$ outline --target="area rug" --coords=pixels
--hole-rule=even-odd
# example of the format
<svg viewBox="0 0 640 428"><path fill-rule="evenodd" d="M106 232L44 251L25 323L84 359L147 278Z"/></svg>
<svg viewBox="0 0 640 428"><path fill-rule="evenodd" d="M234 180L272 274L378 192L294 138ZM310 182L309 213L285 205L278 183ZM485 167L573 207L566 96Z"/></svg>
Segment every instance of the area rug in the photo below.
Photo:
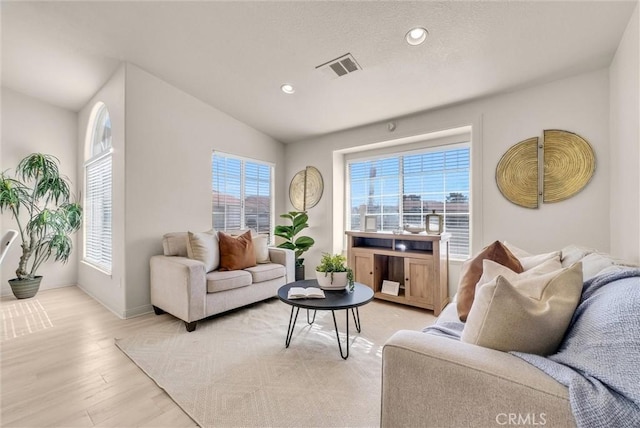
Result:
<svg viewBox="0 0 640 428"><path fill-rule="evenodd" d="M182 322L167 315L155 326L130 337L116 340L116 345L150 377L188 414L202 427L375 427L379 426L382 345L398 329L420 330L435 320L430 312L388 303L375 301L360 308L362 332L356 334L352 318L350 322L350 356L346 361L340 357L331 312L318 311L314 325L308 325L305 310L301 310L290 346L285 349L285 338L291 308L275 298L228 314L199 322L196 331L188 334ZM345 341L345 310L336 313L341 340Z"/></svg>

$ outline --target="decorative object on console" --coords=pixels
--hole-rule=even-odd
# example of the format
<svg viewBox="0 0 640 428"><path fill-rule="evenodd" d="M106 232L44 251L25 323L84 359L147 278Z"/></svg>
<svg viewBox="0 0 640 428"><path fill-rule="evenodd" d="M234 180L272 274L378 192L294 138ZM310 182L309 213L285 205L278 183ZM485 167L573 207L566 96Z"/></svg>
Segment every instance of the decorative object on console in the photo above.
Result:
<svg viewBox="0 0 640 428"><path fill-rule="evenodd" d="M422 226L418 226L407 224L405 224L403 228L407 232L415 234L425 231L425 228Z"/></svg>
<svg viewBox="0 0 640 428"><path fill-rule="evenodd" d="M295 252L296 267L295 278L296 281L305 279L304 262L304 258L299 257L305 252L314 245L315 242L313 238L306 236L297 236L301 231L309 227L308 223L308 216L306 212L292 211L279 216L285 218L291 221L292 225L279 225L275 227L274 234L286 240L276 247L289 249Z"/></svg>
<svg viewBox="0 0 640 428"><path fill-rule="evenodd" d="M381 293L397 296L399 295L399 291L400 285L398 281L383 280L382 283L381 289Z"/></svg>
<svg viewBox="0 0 640 428"><path fill-rule="evenodd" d="M304 170L297 172L292 179L289 188L289 196L292 204L298 211L305 211L315 206L320 200L323 193L323 181L322 176L318 169L308 165Z"/></svg>
<svg viewBox="0 0 640 428"><path fill-rule="evenodd" d="M348 285L349 291L353 291L354 285L354 278L352 269L346 266L346 257L339 254L335 254L323 253L320 263L316 268L316 277L320 288L329 290L334 289L345 289Z"/></svg>
<svg viewBox="0 0 640 428"><path fill-rule="evenodd" d="M369 232L376 232L377 230L377 216L373 215L365 215L364 231Z"/></svg>
<svg viewBox="0 0 640 428"><path fill-rule="evenodd" d="M435 213L437 212L433 208L432 213L425 215L425 229L427 234L434 235L440 235L443 231L444 223L443 219L443 215Z"/></svg>
<svg viewBox="0 0 640 428"><path fill-rule="evenodd" d="M595 154L589 143L582 137L572 132L560 130L544 130L544 139L542 144L538 144L538 138L534 137L520 142L508 149L500 160L496 168L496 182L501 193L512 203L528 208L538 208L540 198L547 203L558 202L572 197L586 186L591 179L595 171ZM544 159L541 165L539 158Z"/></svg>
<svg viewBox="0 0 640 428"><path fill-rule="evenodd" d="M80 229L83 212L79 203L71 201L70 183L66 177L60 175L57 158L51 155L39 153L32 153L21 160L16 169L15 178L10 178L4 171L0 175L0 214L9 211L17 223L20 235L22 252L16 272L17 278L10 279L9 283L16 298L29 298L37 295L42 277L36 275L38 268L53 256L55 261L67 262L71 256L72 246L71 234Z"/></svg>

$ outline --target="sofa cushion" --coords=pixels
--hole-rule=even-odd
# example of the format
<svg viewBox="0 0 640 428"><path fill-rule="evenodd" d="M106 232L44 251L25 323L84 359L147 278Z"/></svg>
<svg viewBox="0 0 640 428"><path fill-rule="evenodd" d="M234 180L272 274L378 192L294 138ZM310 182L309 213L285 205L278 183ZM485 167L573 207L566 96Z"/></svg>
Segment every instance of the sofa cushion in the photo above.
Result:
<svg viewBox="0 0 640 428"><path fill-rule="evenodd" d="M484 259L492 260L500 264L508 267L512 270L518 273L523 271L521 264L515 256L498 240L486 247L478 254L474 257L464 262L461 268L457 296L457 307L458 315L461 321L465 321L473 303L476 285L482 275L483 267L482 263Z"/></svg>
<svg viewBox="0 0 640 428"><path fill-rule="evenodd" d="M198 260L204 263L206 272L209 272L218 268L220 261L220 255L217 235L212 229L211 231L198 233L199 232L188 232L187 249L187 254L189 258Z"/></svg>
<svg viewBox="0 0 640 428"><path fill-rule="evenodd" d="M175 256L188 257L187 244L188 236L187 232L174 232L165 234L162 241L163 245L163 251L165 256Z"/></svg>
<svg viewBox="0 0 640 428"><path fill-rule="evenodd" d="M256 265L256 257L252 240L251 231L248 231L238 236L233 236L220 231L218 235L220 252L220 270L238 270L248 268Z"/></svg>
<svg viewBox="0 0 640 428"><path fill-rule="evenodd" d="M259 264L253 267L246 268L245 271L250 273L252 277L253 283L257 283L279 278L286 276L286 271L285 267L279 264L271 263L266 264Z"/></svg>
<svg viewBox="0 0 640 428"><path fill-rule="evenodd" d="M580 260L587 255L596 252L596 250L591 248L586 247L573 244L564 247L561 251L561 261L563 267L569 267ZM583 267L583 274L584 272L584 265Z"/></svg>
<svg viewBox="0 0 640 428"><path fill-rule="evenodd" d="M595 252L587 255L582 258L581 261L583 265L583 280L586 281L598 275L603 269L607 268L616 264L616 260L605 254Z"/></svg>
<svg viewBox="0 0 640 428"><path fill-rule="evenodd" d="M207 283L207 293L213 293L238 288L244 287L252 284L252 275L248 272L241 270L234 270L232 271L214 271L210 272L206 275Z"/></svg>
<svg viewBox="0 0 640 428"><path fill-rule="evenodd" d="M461 341L506 352L515 351L544 355L552 354L559 346L573 315L581 295L582 285L582 264L578 263L571 267L541 275L510 281L502 276L480 287L461 336Z"/></svg>

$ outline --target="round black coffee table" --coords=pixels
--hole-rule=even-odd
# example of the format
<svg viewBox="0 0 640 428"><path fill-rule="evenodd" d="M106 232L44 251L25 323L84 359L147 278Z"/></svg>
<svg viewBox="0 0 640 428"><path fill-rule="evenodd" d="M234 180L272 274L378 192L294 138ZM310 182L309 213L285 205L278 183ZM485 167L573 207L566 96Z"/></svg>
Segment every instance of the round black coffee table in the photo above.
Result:
<svg viewBox="0 0 640 428"><path fill-rule="evenodd" d="M348 313L350 308L357 331L361 331L358 307L364 305L372 300L374 295L373 290L369 287L359 283L354 283L354 292L349 292L346 290L324 290L325 298L295 299L291 299L287 298L289 289L293 287L300 287L304 288L313 287L319 288L317 280L303 280L287 284L278 289L278 298L285 303L291 305L291 312L285 345L288 348L291 341L300 308L307 309L307 323L310 325L314 323L317 310L330 310L332 313L340 354L343 359L347 359L349 355L349 318ZM343 351L339 336L335 315L336 310L346 310L346 331L347 341L345 346L346 350L346 355ZM313 319L309 321L309 310L314 310Z"/></svg>

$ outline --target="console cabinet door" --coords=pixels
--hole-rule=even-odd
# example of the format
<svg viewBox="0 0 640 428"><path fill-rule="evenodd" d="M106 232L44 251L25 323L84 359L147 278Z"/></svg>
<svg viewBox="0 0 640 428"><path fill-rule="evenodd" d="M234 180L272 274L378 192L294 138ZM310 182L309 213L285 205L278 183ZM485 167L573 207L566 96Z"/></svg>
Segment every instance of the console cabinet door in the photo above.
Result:
<svg viewBox="0 0 640 428"><path fill-rule="evenodd" d="M433 258L429 257L424 259L410 258L404 258L405 288L406 297L408 301L418 303L433 309L433 295L434 271Z"/></svg>
<svg viewBox="0 0 640 428"><path fill-rule="evenodd" d="M355 282L359 282L372 288L374 288L374 254L370 251L359 251L355 249L352 252L352 260L350 261L354 274L354 278Z"/></svg>

